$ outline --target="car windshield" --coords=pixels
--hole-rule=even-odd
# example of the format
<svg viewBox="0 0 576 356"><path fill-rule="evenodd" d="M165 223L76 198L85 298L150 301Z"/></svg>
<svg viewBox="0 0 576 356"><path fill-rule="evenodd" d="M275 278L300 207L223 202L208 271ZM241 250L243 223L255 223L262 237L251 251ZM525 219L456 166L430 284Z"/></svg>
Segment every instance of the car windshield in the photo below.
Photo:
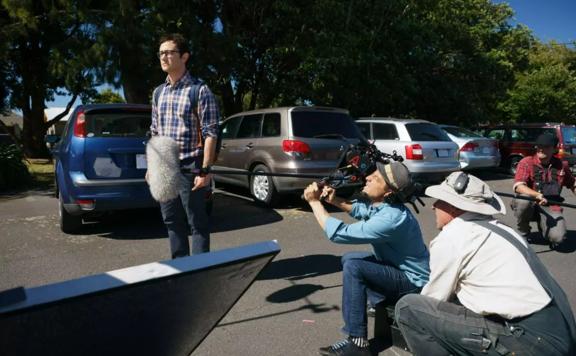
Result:
<svg viewBox="0 0 576 356"><path fill-rule="evenodd" d="M460 138L481 138L482 136L475 133L467 129L462 128L458 127L442 127L445 131L454 136Z"/></svg>
<svg viewBox="0 0 576 356"><path fill-rule="evenodd" d="M566 144L576 144L576 127L563 127L562 130L563 143Z"/></svg>
<svg viewBox="0 0 576 356"><path fill-rule="evenodd" d="M412 141L451 141L447 135L438 125L431 123L409 123L405 125L410 136Z"/></svg>
<svg viewBox="0 0 576 356"><path fill-rule="evenodd" d="M308 138L325 138L330 139L353 138L359 138L360 134L351 117L345 113L313 111L292 111L292 130L294 136Z"/></svg>
<svg viewBox="0 0 576 356"><path fill-rule="evenodd" d="M136 111L132 112L122 110L108 111L89 111L86 115L86 121L87 137L145 137L150 127L151 119L150 113L143 111Z"/></svg>

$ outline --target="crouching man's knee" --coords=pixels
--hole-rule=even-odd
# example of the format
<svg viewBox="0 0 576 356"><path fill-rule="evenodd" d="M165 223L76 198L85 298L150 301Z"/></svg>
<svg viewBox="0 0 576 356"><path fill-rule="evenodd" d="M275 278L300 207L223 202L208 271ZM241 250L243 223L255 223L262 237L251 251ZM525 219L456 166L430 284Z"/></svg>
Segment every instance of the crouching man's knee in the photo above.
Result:
<svg viewBox="0 0 576 356"><path fill-rule="evenodd" d="M423 296L416 294L408 294L399 299L395 307L395 320L398 325L409 323L412 321L413 317L412 308L417 305L421 304Z"/></svg>

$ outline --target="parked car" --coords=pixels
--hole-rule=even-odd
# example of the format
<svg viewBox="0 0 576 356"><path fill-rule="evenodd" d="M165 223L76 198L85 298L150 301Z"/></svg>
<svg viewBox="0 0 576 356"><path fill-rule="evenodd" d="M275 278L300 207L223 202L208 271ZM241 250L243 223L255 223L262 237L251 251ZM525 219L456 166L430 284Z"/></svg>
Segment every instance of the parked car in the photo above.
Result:
<svg viewBox="0 0 576 356"><path fill-rule="evenodd" d="M61 230L66 233L75 233L82 227L84 218L115 210L157 207L158 205L153 199L145 179L146 165L145 151L151 119L151 107L147 105L125 104L95 104L76 106L61 135L47 135L45 140L53 146L56 191L59 203L59 217ZM212 190L207 193L207 208L210 213L212 203Z"/></svg>
<svg viewBox="0 0 576 356"><path fill-rule="evenodd" d="M221 149L214 167L216 169L238 169L253 172L296 173L327 175L334 172L337 167L339 158L349 145L359 143L362 137L347 110L327 107L280 107L243 112L233 115L225 120L221 125L222 140ZM251 194L257 202L267 205L273 205L281 194L300 192L314 180L308 179L285 177L250 176L234 174L215 174L215 181L248 188Z"/></svg>
<svg viewBox="0 0 576 356"><path fill-rule="evenodd" d="M447 134L451 140L458 144L459 148L458 153L458 158L460 162L460 169L465 170L483 168L495 167L499 166L501 157L499 151L498 140L487 138L461 127L450 125L439 125Z"/></svg>
<svg viewBox="0 0 576 356"><path fill-rule="evenodd" d="M559 123L521 123L523 124L501 125L480 129L483 136L499 140L499 147L501 155L501 166L508 170L510 174L514 175L516 171L516 166L521 159L535 153L535 144L536 139L540 134L548 132L558 138L558 143L556 156L563 160L567 161L573 170L576 163L576 126Z"/></svg>
<svg viewBox="0 0 576 356"><path fill-rule="evenodd" d="M448 174L461 168L457 157L458 147L437 124L424 120L388 118L371 117L369 118L360 118L355 121L365 137L374 142L379 150L386 153L395 152L404 158L404 163L408 168L415 180L436 181L443 179Z"/></svg>
<svg viewBox="0 0 576 356"><path fill-rule="evenodd" d="M55 171L56 189L59 202L60 226L62 231L66 233L77 232L81 227L86 216L113 210L153 207L158 205L153 199L144 178L146 170L145 150L151 118L151 107L146 105L122 104L95 104L76 107L65 127L61 137L54 135L47 135L46 142L55 144L52 151L55 161Z"/></svg>

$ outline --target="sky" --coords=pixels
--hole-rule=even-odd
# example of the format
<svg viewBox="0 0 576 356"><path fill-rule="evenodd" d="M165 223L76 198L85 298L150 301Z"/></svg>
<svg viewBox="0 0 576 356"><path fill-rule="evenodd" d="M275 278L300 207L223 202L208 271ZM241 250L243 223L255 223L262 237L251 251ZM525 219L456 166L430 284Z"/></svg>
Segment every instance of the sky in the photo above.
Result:
<svg viewBox="0 0 576 356"><path fill-rule="evenodd" d="M495 0L494 3L507 3L511 6L515 13L513 21L527 25L541 41L546 42L553 40L560 43L567 43L576 41L576 0Z"/></svg>
<svg viewBox="0 0 576 356"><path fill-rule="evenodd" d="M529 27L537 38L544 42L548 42L553 40L559 43L572 43L576 41L576 0L492 0L496 3L506 2L511 6L515 13L512 19L513 23L521 23ZM47 107L65 107L69 98L65 96L59 96L52 102L47 103ZM123 95L122 90L111 89ZM110 86L102 86L99 91ZM80 103L80 99L77 99L76 105Z"/></svg>

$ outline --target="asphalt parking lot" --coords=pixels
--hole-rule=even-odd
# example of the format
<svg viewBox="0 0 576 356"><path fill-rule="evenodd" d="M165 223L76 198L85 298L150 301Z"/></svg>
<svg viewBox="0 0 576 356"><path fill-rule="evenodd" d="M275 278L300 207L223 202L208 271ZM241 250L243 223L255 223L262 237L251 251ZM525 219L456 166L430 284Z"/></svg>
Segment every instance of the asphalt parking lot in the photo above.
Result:
<svg viewBox="0 0 576 356"><path fill-rule="evenodd" d="M366 250L366 246L335 245L326 240L307 206L297 198L289 199L276 209L265 209L256 205L241 191L225 188L217 191L213 215L212 250L218 250L266 240L278 240L282 251L235 306L198 348L193 355L315 355L317 349L341 338L340 329L341 278L340 255L351 250ZM168 242L159 213L155 210L122 212L105 217L100 222L89 224L81 235L66 235L60 232L58 225L57 200L47 192L36 191L17 196L0 197L0 290L21 286L32 287L169 258ZM576 286L572 275L576 265L576 209L565 209L565 215L569 230L569 239L559 251L551 251L546 244L534 244L533 247L569 296L572 307L576 310ZM426 205L417 216L427 243L437 234L430 199L424 198ZM475 173L485 179L496 191L511 192L512 180L504 175L488 173ZM499 219L511 225L515 222L510 212ZM576 203L576 197L564 192L567 202ZM394 355L397 351L389 350L380 355ZM341 218L348 219L343 213L334 213ZM503 198L507 205L511 199Z"/></svg>

